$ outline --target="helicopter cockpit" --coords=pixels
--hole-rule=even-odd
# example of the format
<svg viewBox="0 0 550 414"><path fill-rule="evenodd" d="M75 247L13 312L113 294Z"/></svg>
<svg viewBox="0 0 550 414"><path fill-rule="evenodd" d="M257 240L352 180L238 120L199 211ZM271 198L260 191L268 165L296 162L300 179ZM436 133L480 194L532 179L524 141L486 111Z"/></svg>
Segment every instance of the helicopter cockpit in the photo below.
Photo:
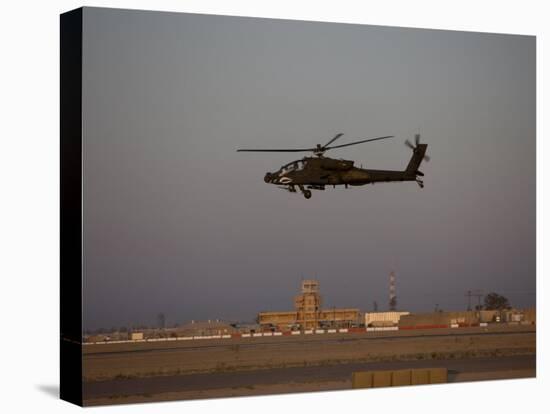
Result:
<svg viewBox="0 0 550 414"><path fill-rule="evenodd" d="M289 163L281 167L281 169L276 173L280 176L283 176L291 172L300 171L304 169L306 164L305 161L301 160L297 160Z"/></svg>

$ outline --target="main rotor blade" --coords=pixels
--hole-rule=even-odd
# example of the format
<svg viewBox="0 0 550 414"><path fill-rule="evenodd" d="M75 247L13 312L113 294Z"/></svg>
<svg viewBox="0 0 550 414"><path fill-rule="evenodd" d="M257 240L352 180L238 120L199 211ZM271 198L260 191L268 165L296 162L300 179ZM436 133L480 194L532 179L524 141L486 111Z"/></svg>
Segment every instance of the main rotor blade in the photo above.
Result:
<svg viewBox="0 0 550 414"><path fill-rule="evenodd" d="M415 142L417 146L418 146L418 145L420 142L420 134L415 134Z"/></svg>
<svg viewBox="0 0 550 414"><path fill-rule="evenodd" d="M342 133L339 133L328 142L322 147L325 148L332 143L338 139L345 134Z"/></svg>
<svg viewBox="0 0 550 414"><path fill-rule="evenodd" d="M415 148L415 147L408 139L405 141L405 145L414 150Z"/></svg>
<svg viewBox="0 0 550 414"><path fill-rule="evenodd" d="M237 149L237 152L307 152L314 151L314 147L309 149Z"/></svg>
<svg viewBox="0 0 550 414"><path fill-rule="evenodd" d="M368 142L384 139L391 138L395 136L383 136L385 137L381 137L375 138L362 140L349 143L330 147L324 147L323 149L327 150L336 148L340 148L344 147L358 144Z"/></svg>

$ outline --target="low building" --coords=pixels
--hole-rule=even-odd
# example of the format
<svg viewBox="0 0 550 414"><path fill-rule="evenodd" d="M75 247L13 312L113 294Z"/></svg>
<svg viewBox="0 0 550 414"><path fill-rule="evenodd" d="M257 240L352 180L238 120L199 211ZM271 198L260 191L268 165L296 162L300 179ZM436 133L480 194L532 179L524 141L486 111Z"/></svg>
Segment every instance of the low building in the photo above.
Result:
<svg viewBox="0 0 550 414"><path fill-rule="evenodd" d="M499 316L500 315L500 311L496 310L480 310L479 312L478 310L479 316L479 321L482 323L486 323L495 322L498 315Z"/></svg>
<svg viewBox="0 0 550 414"><path fill-rule="evenodd" d="M365 326L370 327L374 327L395 326L398 324L401 317L410 314L410 312L391 311L389 312L373 312L365 313Z"/></svg>
<svg viewBox="0 0 550 414"><path fill-rule="evenodd" d="M259 324L251 323L236 323L231 325L236 329L237 333L246 334L260 332L261 328Z"/></svg>
<svg viewBox="0 0 550 414"><path fill-rule="evenodd" d="M291 330L297 327L298 315L297 311L290 311L286 312L262 312L258 314L258 323L261 328L268 328L275 327L279 330Z"/></svg>
<svg viewBox="0 0 550 414"><path fill-rule="evenodd" d="M349 327L358 325L360 322L360 314L359 309L355 308L334 308L332 309L327 309L319 311L319 319L320 327L324 328L341 327Z"/></svg>
<svg viewBox="0 0 550 414"><path fill-rule="evenodd" d="M217 320L210 320L206 321L193 321L177 328L178 336L203 336L226 335L238 332L234 327L227 323Z"/></svg>
<svg viewBox="0 0 550 414"><path fill-rule="evenodd" d="M97 335L93 335L85 336L84 338L84 342L89 343L104 342L109 340L109 337L105 335L99 334Z"/></svg>
<svg viewBox="0 0 550 414"><path fill-rule="evenodd" d="M130 333L130 339L133 340L143 340L144 338L144 333L142 332L134 332Z"/></svg>
<svg viewBox="0 0 550 414"><path fill-rule="evenodd" d="M480 319L480 311L458 311L456 312L443 312L421 313L405 315L401 316L398 323L398 327L423 327L461 325L470 325L479 323Z"/></svg>
<svg viewBox="0 0 550 414"><path fill-rule="evenodd" d="M526 322L532 324L536 324L536 308L528 308L524 310L524 322Z"/></svg>

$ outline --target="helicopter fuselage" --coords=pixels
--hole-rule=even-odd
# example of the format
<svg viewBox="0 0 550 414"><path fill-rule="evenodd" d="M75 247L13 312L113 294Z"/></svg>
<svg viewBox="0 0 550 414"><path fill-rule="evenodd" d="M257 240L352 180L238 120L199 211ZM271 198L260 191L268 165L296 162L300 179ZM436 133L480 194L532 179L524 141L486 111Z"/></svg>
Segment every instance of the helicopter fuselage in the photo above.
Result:
<svg viewBox="0 0 550 414"><path fill-rule="evenodd" d="M327 185L337 186L338 185L346 185L359 186L379 182L404 181L416 181L416 174L413 172L389 170L380 170L366 169L355 167L353 161L340 159L335 159L324 157L307 157L287 164L277 171L273 173L267 172L263 180L267 183L286 186L310 186L321 187Z"/></svg>

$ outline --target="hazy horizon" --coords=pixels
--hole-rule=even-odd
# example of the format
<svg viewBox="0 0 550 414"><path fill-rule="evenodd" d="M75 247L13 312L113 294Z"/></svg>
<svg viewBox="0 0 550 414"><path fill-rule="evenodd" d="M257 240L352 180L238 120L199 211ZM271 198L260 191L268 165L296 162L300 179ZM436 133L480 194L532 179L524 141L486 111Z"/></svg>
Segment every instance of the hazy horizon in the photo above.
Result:
<svg viewBox="0 0 550 414"><path fill-rule="evenodd" d="M252 321L259 311L291 310L302 279L319 279L324 307L352 307L369 312L376 300L380 311L388 308L388 272L396 271L398 308L409 311L458 310L467 308L466 290L503 293L515 307L535 306L535 36L526 36L267 19L107 9L85 7L84 11L83 70L84 237L83 320L85 330L154 323L159 312L165 313L167 325L210 319ZM420 131L432 162L422 164L425 188L421 190L413 181L314 191L310 200L263 183L263 176L302 154L236 153L237 148L311 147L328 141L338 132L346 133L338 143L392 134L395 138L332 151L327 156L352 160L366 168L403 170L412 153L402 142Z"/></svg>

